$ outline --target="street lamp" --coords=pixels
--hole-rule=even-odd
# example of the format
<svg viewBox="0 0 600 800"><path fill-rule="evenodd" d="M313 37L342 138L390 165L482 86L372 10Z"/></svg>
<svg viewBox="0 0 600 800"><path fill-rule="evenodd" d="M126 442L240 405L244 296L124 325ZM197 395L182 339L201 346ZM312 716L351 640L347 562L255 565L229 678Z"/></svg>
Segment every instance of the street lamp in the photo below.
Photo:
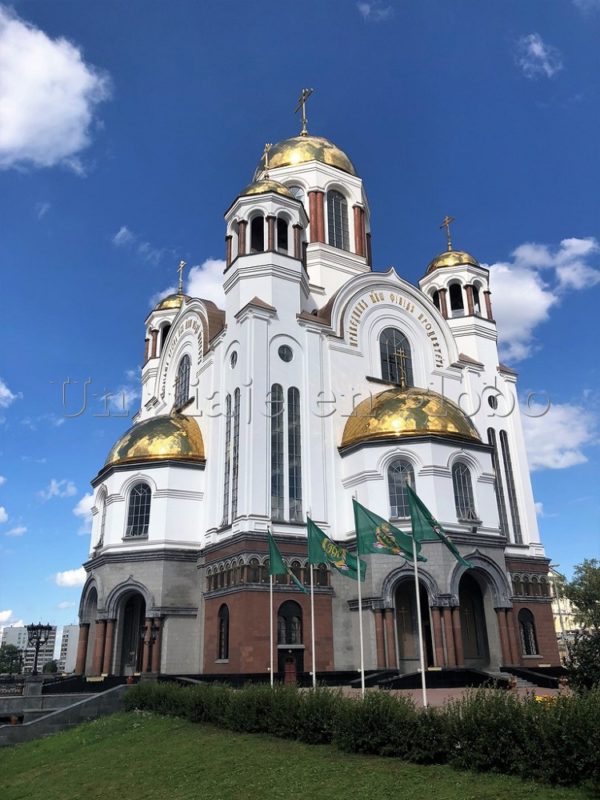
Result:
<svg viewBox="0 0 600 800"><path fill-rule="evenodd" d="M38 674L37 665L39 652L40 648L48 642L52 631L52 626L49 624L43 625L39 623L37 624L31 624L27 626L28 646L35 648L35 653L32 674L34 676Z"/></svg>

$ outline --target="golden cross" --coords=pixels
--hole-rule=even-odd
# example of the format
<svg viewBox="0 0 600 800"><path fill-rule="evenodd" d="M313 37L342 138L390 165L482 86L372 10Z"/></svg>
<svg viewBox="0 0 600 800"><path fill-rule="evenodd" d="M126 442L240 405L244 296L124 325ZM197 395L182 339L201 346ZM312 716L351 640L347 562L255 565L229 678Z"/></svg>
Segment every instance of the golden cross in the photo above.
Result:
<svg viewBox="0 0 600 800"><path fill-rule="evenodd" d="M398 383L405 389L407 381L406 370L406 365L407 357L406 352L403 347L399 347L401 348L395 350L394 355L396 361L396 365L398 369Z"/></svg>
<svg viewBox="0 0 600 800"><path fill-rule="evenodd" d="M296 113L301 109L302 121L302 125L301 136L308 136L306 110L306 103L311 94L315 91L311 88L303 88L294 113Z"/></svg>
<svg viewBox="0 0 600 800"><path fill-rule="evenodd" d="M264 172L263 178L268 177L268 173L269 165L268 161L270 149L272 148L272 143L265 143L263 154Z"/></svg>
<svg viewBox="0 0 600 800"><path fill-rule="evenodd" d="M450 225L456 218L446 215L440 227L446 229L447 242L448 248L447 246L448 251L452 251L452 243L450 229Z"/></svg>
<svg viewBox="0 0 600 800"><path fill-rule="evenodd" d="M178 269L179 277L178 294L181 295L183 294L183 270L187 263L182 259L179 263Z"/></svg>

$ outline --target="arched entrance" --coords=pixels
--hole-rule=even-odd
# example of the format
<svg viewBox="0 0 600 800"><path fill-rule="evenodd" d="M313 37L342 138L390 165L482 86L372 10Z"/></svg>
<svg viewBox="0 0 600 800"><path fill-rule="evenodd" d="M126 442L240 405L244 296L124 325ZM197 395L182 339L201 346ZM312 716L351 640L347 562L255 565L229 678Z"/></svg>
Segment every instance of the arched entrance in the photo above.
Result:
<svg viewBox="0 0 600 800"><path fill-rule="evenodd" d="M297 602L289 600L281 604L278 610L277 617L278 669L279 674L283 675L285 683L295 683L297 674L304 672L303 618L302 609Z"/></svg>
<svg viewBox="0 0 600 800"><path fill-rule="evenodd" d="M398 654L398 668L401 673L416 672L420 667L420 658L418 642L418 632L417 607L414 580L407 579L400 582L395 592L395 608ZM424 648L425 666L430 666L434 664L428 593L424 585L420 583L421 622L422 626Z"/></svg>
<svg viewBox="0 0 600 800"><path fill-rule="evenodd" d="M459 598L461 627L464 661L465 666L483 669L489 666L490 659L484 600L484 595L479 581L474 574L468 572L461 577L459 585Z"/></svg>
<svg viewBox="0 0 600 800"><path fill-rule="evenodd" d="M120 635L116 662L119 666L118 673L122 675L130 675L142 671L146 606L143 596L138 592L129 594L121 600L118 619Z"/></svg>

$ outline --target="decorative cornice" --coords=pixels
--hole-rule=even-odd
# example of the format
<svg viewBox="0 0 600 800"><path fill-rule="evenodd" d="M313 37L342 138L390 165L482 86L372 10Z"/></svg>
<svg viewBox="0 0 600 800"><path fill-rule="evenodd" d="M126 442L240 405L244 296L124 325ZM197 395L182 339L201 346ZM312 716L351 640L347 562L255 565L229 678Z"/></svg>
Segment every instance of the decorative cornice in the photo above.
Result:
<svg viewBox="0 0 600 800"><path fill-rule="evenodd" d="M168 467L176 467L189 469L204 470L206 466L206 461L182 459L143 460L134 461L102 468L94 479L89 483L95 488L114 473L136 470L143 468L144 470Z"/></svg>
<svg viewBox="0 0 600 800"><path fill-rule="evenodd" d="M97 555L93 556L87 561L83 565L87 572L112 563L136 563L154 561L168 561L196 563L199 553L199 549L189 550L163 549L159 550L149 551L134 551L113 553L107 552L101 552Z"/></svg>

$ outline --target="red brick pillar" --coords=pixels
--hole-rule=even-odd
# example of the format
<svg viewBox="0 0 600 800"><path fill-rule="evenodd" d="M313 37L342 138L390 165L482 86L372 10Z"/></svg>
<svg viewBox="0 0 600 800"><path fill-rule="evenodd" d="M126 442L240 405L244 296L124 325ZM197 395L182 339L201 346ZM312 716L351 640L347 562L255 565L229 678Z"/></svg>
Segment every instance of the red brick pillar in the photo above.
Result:
<svg viewBox="0 0 600 800"><path fill-rule="evenodd" d="M97 620L96 623L94 646L92 661L91 674L97 676L101 674L103 662L105 640L106 624L105 620Z"/></svg>
<svg viewBox="0 0 600 800"><path fill-rule="evenodd" d="M247 229L248 223L245 219L238 222L238 255L242 256L246 254L246 247Z"/></svg>
<svg viewBox="0 0 600 800"><path fill-rule="evenodd" d="M366 239L366 257L368 266L372 267L372 237L370 232L367 232L365 237Z"/></svg>
<svg viewBox="0 0 600 800"><path fill-rule="evenodd" d="M505 610L504 608L497 608L496 611L501 647L502 655L502 665L512 664L509 642Z"/></svg>
<svg viewBox="0 0 600 800"><path fill-rule="evenodd" d="M293 228L294 252L294 258L300 260L302 259L302 237L301 239L302 226L294 223Z"/></svg>
<svg viewBox="0 0 600 800"><path fill-rule="evenodd" d="M446 645L446 666L451 667L456 666L456 659L452 621L452 609L446 606L443 610L443 618L442 620Z"/></svg>
<svg viewBox="0 0 600 800"><path fill-rule="evenodd" d="M468 315L471 316L474 314L474 303L473 290L473 286L469 284L466 284L465 287L467 302Z"/></svg>
<svg viewBox="0 0 600 800"><path fill-rule="evenodd" d="M396 649L395 642L394 617L394 608L386 608L384 612L385 638L387 657L387 667L391 669L397 669Z"/></svg>
<svg viewBox="0 0 600 800"><path fill-rule="evenodd" d="M310 238L310 242L313 243L319 241L318 236L318 216L316 202L316 198L317 192L315 191L308 192L309 208Z"/></svg>
<svg viewBox="0 0 600 800"><path fill-rule="evenodd" d="M273 215L266 216L267 228L267 250L272 252L275 248L275 225L276 219Z"/></svg>
<svg viewBox="0 0 600 800"><path fill-rule="evenodd" d="M102 671L103 674L111 674L114 641L115 621L113 618L106 621L106 634L104 651Z"/></svg>
<svg viewBox="0 0 600 800"><path fill-rule="evenodd" d="M383 628L384 624L382 611L378 609L374 609L375 632L376 636L377 664L377 669L382 669L386 667L385 652L384 632Z"/></svg>
<svg viewBox="0 0 600 800"><path fill-rule="evenodd" d="M486 309L487 317L489 320L493 320L492 306L491 301L491 293L489 290L485 290L483 294L484 294Z"/></svg>
<svg viewBox="0 0 600 800"><path fill-rule="evenodd" d="M356 254L365 257L365 227L364 210L361 206L355 205L353 206L354 218L354 228L355 250Z"/></svg>
<svg viewBox="0 0 600 800"><path fill-rule="evenodd" d="M438 294L440 299L440 308L442 315L444 319L448 319L447 290L448 289L444 288L439 290Z"/></svg>
<svg viewBox="0 0 600 800"><path fill-rule="evenodd" d="M157 357L157 348L158 334L159 332L156 328L150 331L152 339L151 348L151 358Z"/></svg>
<svg viewBox="0 0 600 800"><path fill-rule="evenodd" d="M442 622L441 618L442 614L441 609L437 607L432 607L431 611L433 631L434 649L435 666L441 667L445 665L444 656L444 652L442 634Z"/></svg>
<svg viewBox="0 0 600 800"><path fill-rule="evenodd" d="M464 667L464 655L462 639L462 633L459 607L454 607L452 610L452 627L457 667Z"/></svg>
<svg viewBox="0 0 600 800"><path fill-rule="evenodd" d="M82 674L85 672L85 666L90 626L89 623L81 623L79 627L79 635L75 669L75 673Z"/></svg>
<svg viewBox="0 0 600 800"><path fill-rule="evenodd" d="M232 236L228 234L225 238L226 244L226 268L230 266L232 261Z"/></svg>
<svg viewBox="0 0 600 800"><path fill-rule="evenodd" d="M161 650L162 628L162 620L159 618L154 618L154 626L159 629L156 632L156 638L152 646L152 662L151 664L153 673L159 673L161 664Z"/></svg>
<svg viewBox="0 0 600 800"><path fill-rule="evenodd" d="M324 193L321 191L317 191L315 201L317 216L317 233L319 242L325 242L325 233L324 210Z"/></svg>
<svg viewBox="0 0 600 800"><path fill-rule="evenodd" d="M518 665L521 663L519 642L516 629L513 609L506 609L506 618L511 656L512 656L511 663L514 665Z"/></svg>

